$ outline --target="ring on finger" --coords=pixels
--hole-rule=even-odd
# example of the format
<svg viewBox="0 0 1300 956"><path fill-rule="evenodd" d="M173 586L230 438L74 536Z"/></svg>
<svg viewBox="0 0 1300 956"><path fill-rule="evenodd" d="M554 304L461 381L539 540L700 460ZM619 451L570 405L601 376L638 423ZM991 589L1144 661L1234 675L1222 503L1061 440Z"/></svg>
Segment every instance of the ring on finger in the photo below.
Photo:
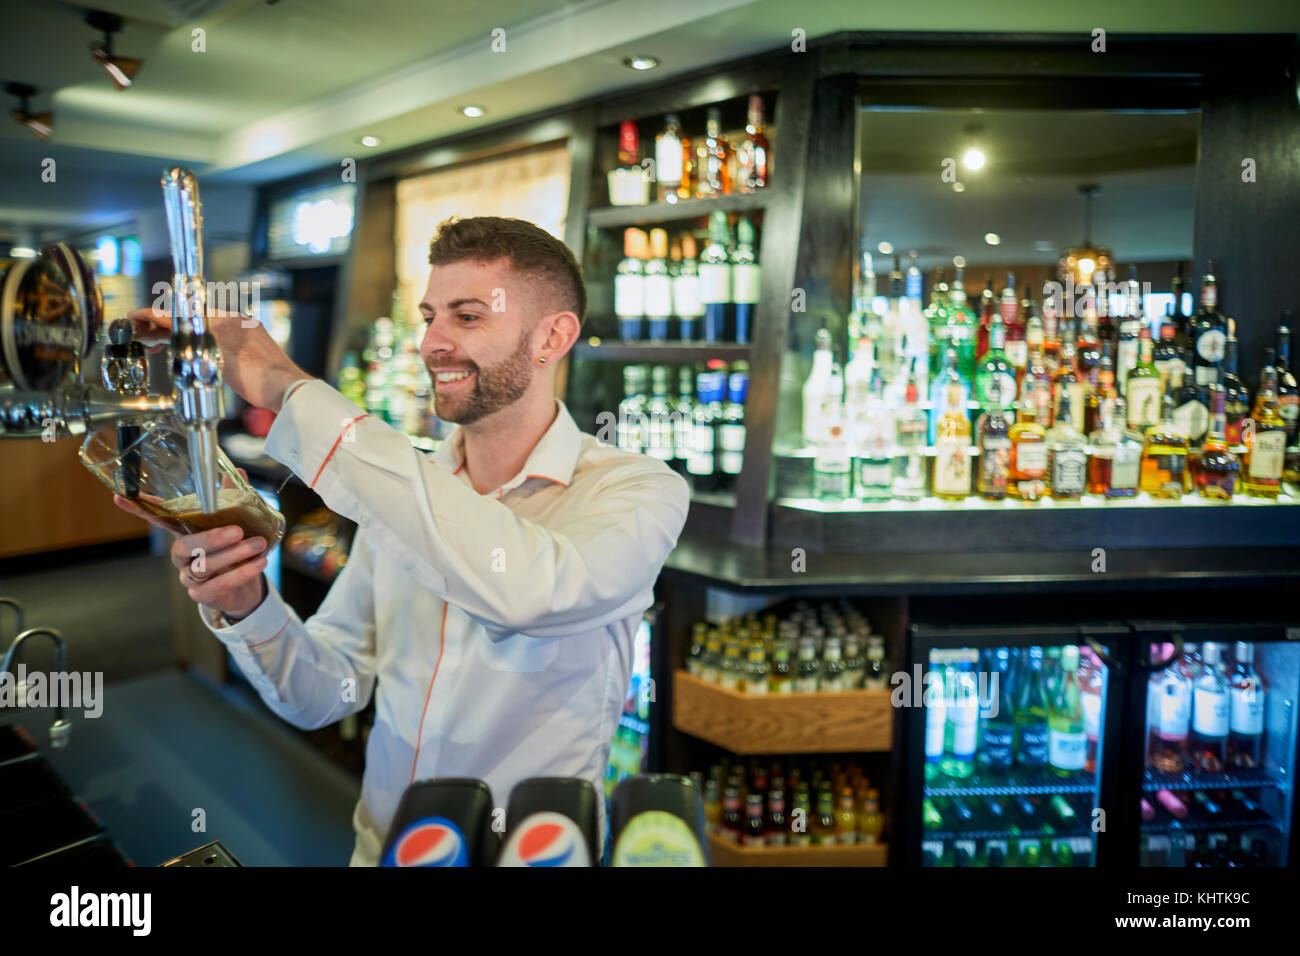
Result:
<svg viewBox="0 0 1300 956"><path fill-rule="evenodd" d="M200 578L194 574L191 565L187 565L185 569L186 576L195 584L200 584L210 579L211 575L206 575Z"/></svg>

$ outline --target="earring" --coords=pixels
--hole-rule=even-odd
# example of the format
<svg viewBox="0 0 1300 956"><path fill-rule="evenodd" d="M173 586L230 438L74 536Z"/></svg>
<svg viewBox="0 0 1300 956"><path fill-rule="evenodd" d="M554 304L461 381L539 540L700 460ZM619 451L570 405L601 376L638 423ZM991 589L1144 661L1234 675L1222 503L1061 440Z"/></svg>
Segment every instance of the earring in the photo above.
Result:
<svg viewBox="0 0 1300 956"><path fill-rule="evenodd" d="M539 359L539 363L542 364L546 364L547 360L547 356L540 356Z"/></svg>

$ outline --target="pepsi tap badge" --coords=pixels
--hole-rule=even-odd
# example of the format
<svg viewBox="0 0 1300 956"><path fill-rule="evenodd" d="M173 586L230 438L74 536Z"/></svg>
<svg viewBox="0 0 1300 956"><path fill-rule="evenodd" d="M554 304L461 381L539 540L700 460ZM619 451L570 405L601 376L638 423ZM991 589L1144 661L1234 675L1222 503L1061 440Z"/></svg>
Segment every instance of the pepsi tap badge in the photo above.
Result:
<svg viewBox="0 0 1300 956"><path fill-rule="evenodd" d="M593 865L587 847L587 841L573 820L560 812L544 811L531 814L513 828L497 863L498 867L589 867Z"/></svg>
<svg viewBox="0 0 1300 956"><path fill-rule="evenodd" d="M469 867L469 859L465 837L455 824L443 817L429 816L409 825L396 837L380 865L387 867Z"/></svg>

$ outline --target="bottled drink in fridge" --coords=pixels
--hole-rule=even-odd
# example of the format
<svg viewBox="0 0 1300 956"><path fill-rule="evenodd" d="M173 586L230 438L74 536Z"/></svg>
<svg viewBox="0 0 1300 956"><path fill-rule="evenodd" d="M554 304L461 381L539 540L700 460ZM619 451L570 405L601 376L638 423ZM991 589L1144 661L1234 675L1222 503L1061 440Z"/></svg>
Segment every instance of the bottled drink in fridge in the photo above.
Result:
<svg viewBox="0 0 1300 956"><path fill-rule="evenodd" d="M1235 646L1235 665L1229 677L1230 710L1227 755L1229 766L1243 768L1257 768L1263 765L1263 736L1266 690L1262 679L1254 667L1254 644L1238 641Z"/></svg>
<svg viewBox="0 0 1300 956"><path fill-rule="evenodd" d="M1193 683L1193 716L1190 743L1190 757L1193 767L1208 773L1222 773L1227 763L1227 741L1229 733L1229 692L1221 662L1221 645L1208 642L1203 645L1203 666Z"/></svg>
<svg viewBox="0 0 1300 956"><path fill-rule="evenodd" d="M1049 710L1049 763L1055 775L1065 777L1084 769L1086 756L1086 739L1080 687L1077 679L1078 659L1078 647L1068 644L1061 652L1061 672Z"/></svg>
<svg viewBox="0 0 1300 956"><path fill-rule="evenodd" d="M1048 760L1048 731L1047 698L1044 686L1042 670L1042 647L1035 646L1028 648L1022 661L1019 696L1015 716L1016 729L1015 762L1020 767L1035 769L1044 767Z"/></svg>
<svg viewBox="0 0 1300 956"><path fill-rule="evenodd" d="M1154 722L1149 733L1148 762L1156 770L1168 773L1181 773L1187 762L1192 703L1191 683L1180 667L1181 661L1174 661L1160 674L1155 686L1157 702L1154 711Z"/></svg>
<svg viewBox="0 0 1300 956"><path fill-rule="evenodd" d="M950 778L961 779L969 777L974 770L979 704L976 679L967 662L950 664L945 674L945 690L947 699L947 721L945 751L942 767L943 773Z"/></svg>

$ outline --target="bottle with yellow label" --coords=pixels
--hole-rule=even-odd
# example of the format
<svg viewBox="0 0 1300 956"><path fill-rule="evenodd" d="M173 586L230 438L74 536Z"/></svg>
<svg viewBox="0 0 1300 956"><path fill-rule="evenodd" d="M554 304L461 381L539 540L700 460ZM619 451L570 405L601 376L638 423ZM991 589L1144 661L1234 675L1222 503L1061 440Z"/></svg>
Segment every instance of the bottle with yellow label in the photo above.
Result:
<svg viewBox="0 0 1300 956"><path fill-rule="evenodd" d="M1241 491L1251 497L1274 499L1279 495L1285 454L1286 436L1286 422L1279 412L1277 404L1277 371L1273 363L1273 350L1269 348L1266 363L1261 372L1261 384L1250 421L1243 424L1243 440L1246 448L1241 467Z"/></svg>

